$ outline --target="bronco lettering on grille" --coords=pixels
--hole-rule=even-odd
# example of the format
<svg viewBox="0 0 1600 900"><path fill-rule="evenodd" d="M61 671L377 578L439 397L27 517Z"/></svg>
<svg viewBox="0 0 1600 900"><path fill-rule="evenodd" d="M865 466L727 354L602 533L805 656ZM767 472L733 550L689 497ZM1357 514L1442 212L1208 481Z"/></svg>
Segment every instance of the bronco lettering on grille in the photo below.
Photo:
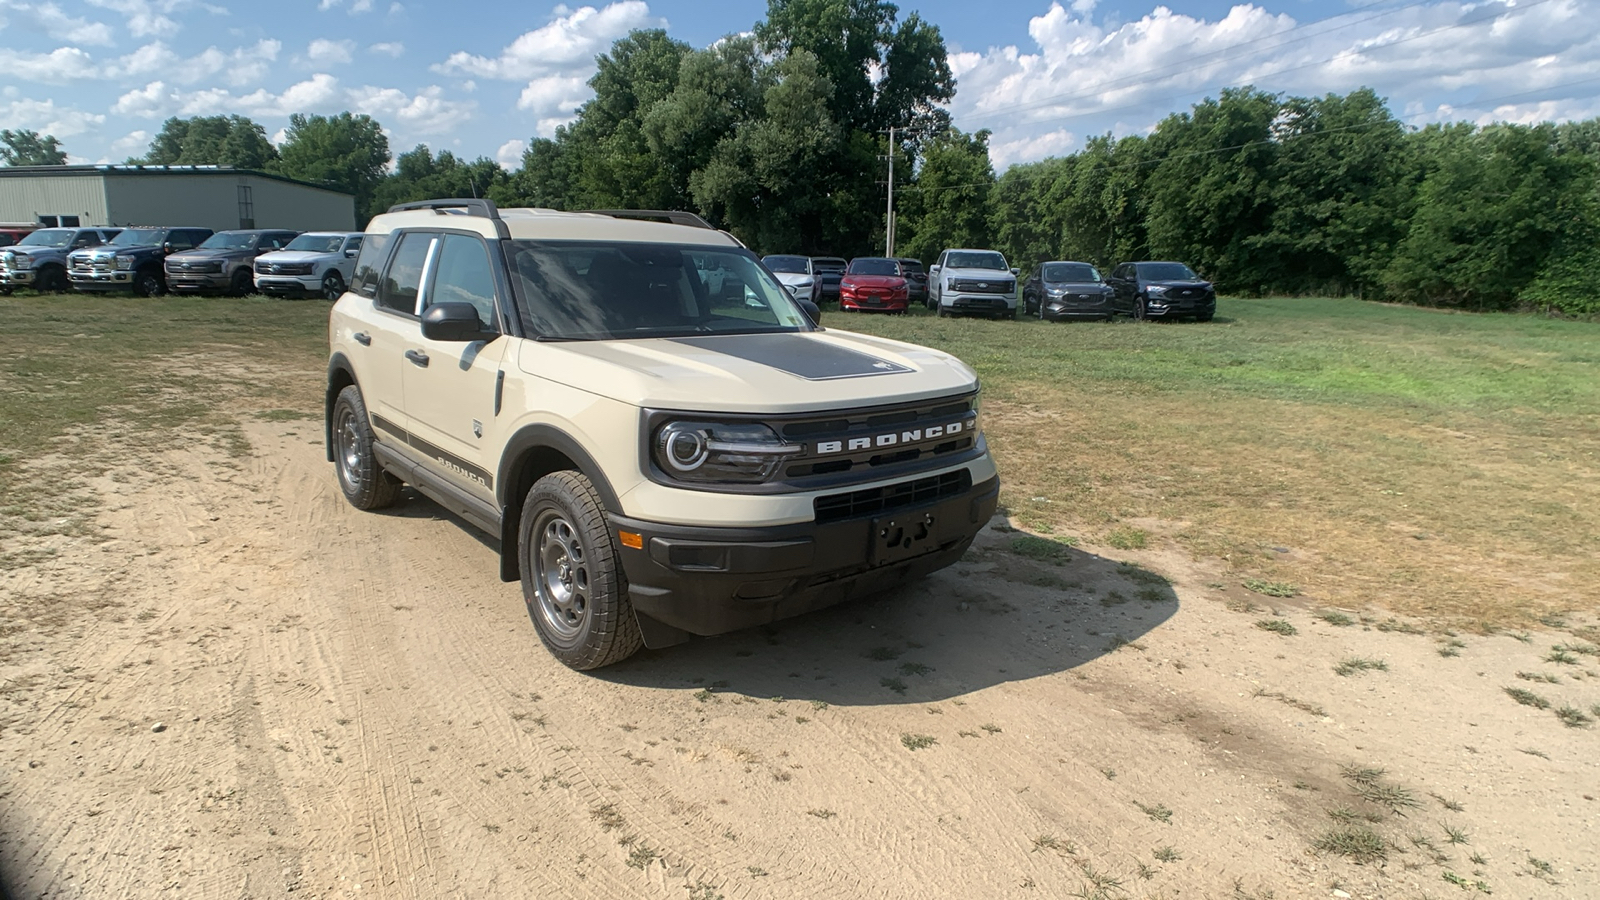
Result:
<svg viewBox="0 0 1600 900"><path fill-rule="evenodd" d="M838 440L818 442L815 446L815 455L825 455L898 446L939 438L954 436L976 428L976 420L956 422L940 426L929 426L897 432Z"/></svg>

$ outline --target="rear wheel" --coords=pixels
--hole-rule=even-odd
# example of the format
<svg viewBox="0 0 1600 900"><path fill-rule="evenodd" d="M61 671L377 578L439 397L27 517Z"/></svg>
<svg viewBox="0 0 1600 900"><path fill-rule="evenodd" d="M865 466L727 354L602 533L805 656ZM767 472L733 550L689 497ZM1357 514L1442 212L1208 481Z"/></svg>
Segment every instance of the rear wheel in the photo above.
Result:
<svg viewBox="0 0 1600 900"><path fill-rule="evenodd" d="M588 478L576 471L558 471L539 479L526 495L520 523L518 549L521 565L523 593L529 613L543 644L562 663L580 672L612 664L632 656L642 645L642 636L628 597L626 579L597 493Z"/></svg>
<svg viewBox="0 0 1600 900"><path fill-rule="evenodd" d="M360 389L353 384L340 391L334 405L332 437L335 461L341 490L352 506L362 510L374 510L392 506L399 496L400 482L380 466L372 450L374 439Z"/></svg>

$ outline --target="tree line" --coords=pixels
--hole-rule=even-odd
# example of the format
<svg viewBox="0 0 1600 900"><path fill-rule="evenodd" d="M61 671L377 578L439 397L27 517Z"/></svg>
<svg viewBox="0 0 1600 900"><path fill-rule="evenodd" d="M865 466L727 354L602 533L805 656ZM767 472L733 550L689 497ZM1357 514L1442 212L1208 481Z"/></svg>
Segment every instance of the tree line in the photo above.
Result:
<svg viewBox="0 0 1600 900"><path fill-rule="evenodd" d="M592 97L553 137L532 139L517 170L420 146L393 157L380 124L366 115L294 115L277 147L259 124L238 115L168 120L138 163L231 164L338 187L355 195L361 222L395 203L446 196L485 196L506 207L690 209L760 251L851 256L883 252L887 160L895 157L897 254L931 260L945 246L994 247L1025 268L1049 259L1075 259L1107 266L1134 259L1182 259L1234 294L1332 294L1477 309L1536 307L1584 317L1600 314L1600 298L1586 283L1600 263L1600 119L1556 125L1404 125L1371 89L1309 98L1232 88L1163 119L1148 135L1091 137L1073 154L993 171L986 132L957 131L944 108L957 89L939 27L875 0L769 0L768 16L750 32L698 50L657 30L635 30L598 57ZM28 132L3 132L0 155L13 159L66 160L56 141Z"/></svg>

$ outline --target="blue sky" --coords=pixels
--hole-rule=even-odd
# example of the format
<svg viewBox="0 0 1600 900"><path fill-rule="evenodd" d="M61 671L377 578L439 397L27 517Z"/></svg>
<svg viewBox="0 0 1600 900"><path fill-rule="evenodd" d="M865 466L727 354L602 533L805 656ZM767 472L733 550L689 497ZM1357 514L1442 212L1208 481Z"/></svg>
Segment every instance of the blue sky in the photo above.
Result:
<svg viewBox="0 0 1600 900"><path fill-rule="evenodd" d="M32 128L59 136L75 162L115 161L141 153L167 116L236 113L252 116L276 136L292 112L332 113L347 109L372 115L386 127L396 153L418 144L515 163L530 136L547 136L585 100L594 56L632 28L659 27L697 47L751 27L767 4L745 0L709 4L674 0L627 0L589 5L422 2L418 0L301 0L223 5L196 0L0 0L0 128ZM1128 0L940 0L900 5L941 26L959 82L951 110L960 128L988 128L997 166L1071 152L1096 133L1144 133L1164 116L1233 84L1312 95L1370 86L1411 126L1446 120L1527 122L1600 116L1600 0L1347 0L1262 0L1233 6L1216 0L1156 5Z"/></svg>

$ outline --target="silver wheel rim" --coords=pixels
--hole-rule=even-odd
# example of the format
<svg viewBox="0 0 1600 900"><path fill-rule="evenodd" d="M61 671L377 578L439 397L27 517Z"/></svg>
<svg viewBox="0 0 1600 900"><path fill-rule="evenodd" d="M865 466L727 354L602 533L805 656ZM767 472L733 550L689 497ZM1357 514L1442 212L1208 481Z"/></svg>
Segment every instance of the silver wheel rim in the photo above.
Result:
<svg viewBox="0 0 1600 900"><path fill-rule="evenodd" d="M540 613L547 626L560 638L567 640L577 637L585 625L590 609L591 584L585 551L576 531L568 521L559 514L551 513L541 518L536 529L538 544L534 555L536 588L538 592Z"/></svg>
<svg viewBox="0 0 1600 900"><path fill-rule="evenodd" d="M338 464L341 478L351 490L359 490L363 482L361 460L359 435L355 416L347 409L340 418L336 434Z"/></svg>
<svg viewBox="0 0 1600 900"><path fill-rule="evenodd" d="M322 283L324 299L337 300L342 292L342 286L338 280L331 276L327 276Z"/></svg>

